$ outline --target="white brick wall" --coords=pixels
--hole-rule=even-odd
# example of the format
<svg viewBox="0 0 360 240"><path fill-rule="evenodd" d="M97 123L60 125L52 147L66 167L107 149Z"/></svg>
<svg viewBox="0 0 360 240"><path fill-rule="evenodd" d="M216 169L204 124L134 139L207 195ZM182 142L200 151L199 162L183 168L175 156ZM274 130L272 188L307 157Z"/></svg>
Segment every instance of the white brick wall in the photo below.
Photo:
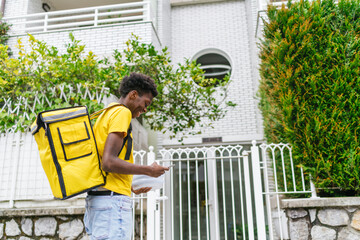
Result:
<svg viewBox="0 0 360 240"><path fill-rule="evenodd" d="M255 95L252 72L249 32L245 1L230 1L228 2L212 3L172 7L171 17L172 27L172 55L174 62L182 62L184 57L191 58L197 53L202 50L210 48L216 48L228 54L232 63L232 81L228 90L228 99L236 103L237 107L228 112L224 119L214 123L215 129L205 129L202 135L197 137L194 142L198 141L202 137L216 137L221 136L225 139L234 140L250 140L256 138L261 138L262 133L259 129L259 119L257 115L257 105L254 99ZM163 139L163 144L176 142Z"/></svg>
<svg viewBox="0 0 360 240"><path fill-rule="evenodd" d="M170 1L168 0L159 0L158 3L158 22L157 20L158 26L158 33L163 47L167 46L171 52L171 12Z"/></svg>
<svg viewBox="0 0 360 240"><path fill-rule="evenodd" d="M115 48L120 50L125 48L125 43L130 37L132 33L140 37L140 41L147 43L153 42L155 46L159 46L159 42L157 38L153 38L154 33L150 21L145 23L123 25L118 25L103 27L78 29L72 31L76 40L81 40L81 44L86 45L85 52L91 51L100 56L111 56ZM69 31L60 31L58 32L53 32L33 34L36 39L44 41L51 46L56 46L62 53L65 49L65 45L70 42L69 35ZM18 52L15 46L19 37L23 39L24 46L27 46L28 35L22 35L20 36L14 36L9 39L8 43L16 56Z"/></svg>
<svg viewBox="0 0 360 240"><path fill-rule="evenodd" d="M249 41L249 48L251 59L252 67L252 71L253 87L255 92L259 91L258 90L260 77L258 68L259 68L260 59L259 58L259 50L257 46L259 39L261 29L258 28L258 21L261 21L261 18L258 19L258 8L259 4L257 0L245 0L247 12L248 25ZM258 130L263 136L263 125L262 121L263 119L260 111L257 107L256 115L257 117ZM257 103L258 105L258 100Z"/></svg>
<svg viewBox="0 0 360 240"><path fill-rule="evenodd" d="M5 4L4 18L5 17L16 16L23 15L27 13L27 10L28 0L7 0Z"/></svg>

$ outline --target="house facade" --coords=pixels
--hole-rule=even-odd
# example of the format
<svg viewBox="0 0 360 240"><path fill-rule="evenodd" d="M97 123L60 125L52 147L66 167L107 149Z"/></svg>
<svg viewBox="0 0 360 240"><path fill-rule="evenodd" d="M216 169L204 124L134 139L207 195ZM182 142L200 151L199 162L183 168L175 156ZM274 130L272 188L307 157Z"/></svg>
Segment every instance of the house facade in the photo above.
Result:
<svg viewBox="0 0 360 240"><path fill-rule="evenodd" d="M125 42L134 34L138 36L142 42L151 43L158 49L168 46L174 64L183 62L185 58L207 64L211 71L222 71L229 72L231 77L227 93L227 100L236 103L236 107L230 108L224 118L213 124L214 128L200 129L203 134L186 137L183 144L190 146L237 144L248 144L253 140L262 140L263 136L261 116L258 109L256 96L258 77L255 31L257 23L258 5L257 0L237 0L233 1L223 0L171 0L133 1L111 0L102 1L100 7L98 1L7 0L2 0L3 11L5 20L12 24L8 44L16 55L16 49L17 39L21 37L26 47L28 37L26 33L31 33L36 38L56 47L61 51L65 50L65 45L69 40L69 31L86 46L86 51L93 51L98 57L111 56L114 49L125 49ZM176 139L171 139L166 135L158 135L150 134L150 145L156 145L160 147L170 147L182 145ZM147 138L145 131L142 131L142 139ZM149 146L149 142L140 144L143 147ZM220 69L211 69L212 66L220 66ZM115 12L111 16L108 12Z"/></svg>

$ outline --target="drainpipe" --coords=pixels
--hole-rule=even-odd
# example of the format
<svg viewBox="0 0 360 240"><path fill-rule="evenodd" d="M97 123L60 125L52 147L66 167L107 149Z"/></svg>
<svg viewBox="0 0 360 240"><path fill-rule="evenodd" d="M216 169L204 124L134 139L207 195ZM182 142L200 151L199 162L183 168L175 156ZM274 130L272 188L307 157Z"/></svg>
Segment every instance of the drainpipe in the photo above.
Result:
<svg viewBox="0 0 360 240"><path fill-rule="evenodd" d="M1 12L1 16L4 16L5 6L5 4L6 0L1 0L1 7L0 5Z"/></svg>

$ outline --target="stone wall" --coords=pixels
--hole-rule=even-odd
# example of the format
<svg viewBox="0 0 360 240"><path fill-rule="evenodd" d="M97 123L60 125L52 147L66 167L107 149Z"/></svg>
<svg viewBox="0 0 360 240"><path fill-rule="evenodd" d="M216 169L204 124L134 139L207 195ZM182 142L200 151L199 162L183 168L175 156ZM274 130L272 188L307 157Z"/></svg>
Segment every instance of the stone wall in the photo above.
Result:
<svg viewBox="0 0 360 240"><path fill-rule="evenodd" d="M86 234L83 221L84 208L60 208L44 209L38 208L40 209L0 209L0 239L38 240L53 240L58 239L75 240L90 240L89 236ZM140 239L140 216L135 216L135 239ZM146 237L146 219L145 219L143 232Z"/></svg>
<svg viewBox="0 0 360 240"><path fill-rule="evenodd" d="M82 220L82 216L75 215L77 216L60 216L52 217L54 216L31 217L21 217L5 218L0 221L0 236L6 239L18 239L22 240L35 239L43 239L41 240L50 239L89 239L84 231L84 226Z"/></svg>
<svg viewBox="0 0 360 240"><path fill-rule="evenodd" d="M282 204L288 218L289 236L291 240L360 240L360 198L354 197L349 198L328 198L283 200Z"/></svg>

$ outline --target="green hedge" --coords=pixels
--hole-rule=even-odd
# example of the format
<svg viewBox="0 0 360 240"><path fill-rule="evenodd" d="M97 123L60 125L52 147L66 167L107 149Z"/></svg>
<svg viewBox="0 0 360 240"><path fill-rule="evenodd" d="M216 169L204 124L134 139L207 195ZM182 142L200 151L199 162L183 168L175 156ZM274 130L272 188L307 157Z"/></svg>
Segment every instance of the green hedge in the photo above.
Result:
<svg viewBox="0 0 360 240"><path fill-rule="evenodd" d="M360 0L345 0L336 4L331 0L324 0L315 2L303 1L296 3L289 3L279 9L270 6L267 12L268 18L265 24L260 49L261 64L260 68L261 80L259 94L261 98L260 105L264 118L265 134L268 142L286 142L292 144L294 160L298 166L303 166L306 172L311 174L315 185L319 188L347 190L357 195L360 193L360 148L358 136L360 131Z"/></svg>

